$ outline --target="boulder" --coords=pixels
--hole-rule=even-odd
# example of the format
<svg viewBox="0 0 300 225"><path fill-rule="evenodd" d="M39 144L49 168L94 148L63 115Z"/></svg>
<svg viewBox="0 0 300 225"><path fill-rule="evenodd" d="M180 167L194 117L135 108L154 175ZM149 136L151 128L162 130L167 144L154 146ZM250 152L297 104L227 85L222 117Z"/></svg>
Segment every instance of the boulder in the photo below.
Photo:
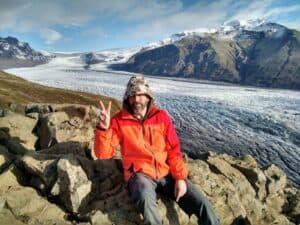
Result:
<svg viewBox="0 0 300 225"><path fill-rule="evenodd" d="M300 190L293 187L289 187L285 189L285 192L287 197L287 201L283 208L283 210L290 220L294 222L296 225L300 224Z"/></svg>
<svg viewBox="0 0 300 225"><path fill-rule="evenodd" d="M6 147L2 145L0 145L0 173L2 173L12 162L14 158L14 156L13 155L9 153Z"/></svg>
<svg viewBox="0 0 300 225"><path fill-rule="evenodd" d="M40 138L39 141L40 149L48 148L58 143L58 142L65 141L67 135L69 135L68 133L64 133L63 136L65 137L58 137L56 133L63 125L63 124L67 124L67 123L69 119L66 113L62 112L55 112L57 113L52 113L46 114L40 117L38 126L37 127L37 133Z"/></svg>
<svg viewBox="0 0 300 225"><path fill-rule="evenodd" d="M16 219L14 215L10 210L5 207L5 201L1 202L0 203L1 204L2 204L0 207L0 219L1 223L0 224L6 225L10 224L17 225L26 225L26 224Z"/></svg>
<svg viewBox="0 0 300 225"><path fill-rule="evenodd" d="M9 129L5 127L3 128L4 127L0 128L0 143L4 145L8 151L9 152L15 155L21 155L25 154L28 150L22 145L20 139L17 137L11 137L9 134Z"/></svg>
<svg viewBox="0 0 300 225"><path fill-rule="evenodd" d="M2 200L5 196L3 195L6 193L13 187L21 188L23 186L20 184L24 184L26 181L26 179L23 172L14 165L12 165L4 171L0 176L0 192Z"/></svg>
<svg viewBox="0 0 300 225"><path fill-rule="evenodd" d="M53 112L53 107L52 109L51 105L47 104L35 103L30 103L25 106L25 112L26 114L37 113L40 115L40 114L44 114L48 113Z"/></svg>
<svg viewBox="0 0 300 225"><path fill-rule="evenodd" d="M51 191L51 194L55 196L59 196L60 200L61 200L68 211L72 212L77 213L86 208L90 200L89 195L91 193L92 185L91 181L88 178L86 174L76 157L72 155L69 155L64 158L59 159L57 166L57 174L58 178Z"/></svg>
<svg viewBox="0 0 300 225"><path fill-rule="evenodd" d="M18 144L20 144L26 149L30 150L34 150L37 139L37 136L33 133L35 126L36 128L37 120L18 114L14 113L12 113L4 117L0 117L0 128L4 128L11 139L11 141L13 141Z"/></svg>
<svg viewBox="0 0 300 225"><path fill-rule="evenodd" d="M281 212L284 205L286 201L286 196L284 192L284 189L287 185L287 178L283 171L274 165L270 165L264 172L267 178L267 192L268 194L265 200L267 205L269 206L269 207L274 213Z"/></svg>
<svg viewBox="0 0 300 225"><path fill-rule="evenodd" d="M57 155L73 154L78 156L87 157L91 157L91 156L88 143L72 141L67 141L69 142L64 142L58 143L55 145L49 148L47 148L37 151L42 154Z"/></svg>
<svg viewBox="0 0 300 225"><path fill-rule="evenodd" d="M18 168L14 166L10 166L7 170L0 175L0 224L14 224L19 225L28 224L32 225L35 224L48 225L53 224L68 225L72 224L70 222L65 220L65 212L61 208L54 204L49 202L44 198L38 194L38 192L34 189L29 187L25 187L20 184L24 182L24 174Z"/></svg>
<svg viewBox="0 0 300 225"><path fill-rule="evenodd" d="M40 116L51 113L56 112L65 112L68 116L70 118L76 117L85 122L90 122L95 124L97 121L97 116L99 115L100 111L99 109L93 106L82 105L76 104L40 104L34 103L36 104L28 104L25 109L26 114L34 113L38 113Z"/></svg>
<svg viewBox="0 0 300 225"><path fill-rule="evenodd" d="M30 178L29 182L31 186L35 187L43 193L45 193L50 190L53 186L57 179L57 163L59 159L60 158L54 155L36 154L25 154L20 160L22 163L27 174L30 174Z"/></svg>
<svg viewBox="0 0 300 225"><path fill-rule="evenodd" d="M70 222L65 221L64 216L65 216L65 212L57 206L48 202L47 200L38 195L38 193L33 188L23 187L21 188L17 188L10 191L5 195L6 204L8 209L11 209L12 213L16 218L20 218L21 221L30 224L56 224L54 223L61 224L70 225Z"/></svg>
<svg viewBox="0 0 300 225"><path fill-rule="evenodd" d="M88 143L89 148L92 149L93 143L94 129L97 121L97 117L99 110L92 106L75 105L65 104L55 104L51 105L32 105L26 112L39 112L39 122L37 128L37 133L40 138L39 143L39 148L42 149L51 147L58 143L74 141L75 142Z"/></svg>

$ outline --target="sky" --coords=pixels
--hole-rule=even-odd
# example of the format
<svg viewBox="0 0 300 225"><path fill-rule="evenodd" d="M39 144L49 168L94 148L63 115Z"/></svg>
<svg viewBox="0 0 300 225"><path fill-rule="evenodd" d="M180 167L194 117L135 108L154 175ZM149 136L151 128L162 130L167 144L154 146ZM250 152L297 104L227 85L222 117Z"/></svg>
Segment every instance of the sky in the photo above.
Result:
<svg viewBox="0 0 300 225"><path fill-rule="evenodd" d="M139 47L166 38L175 33L193 29L210 29L217 28L225 22L235 20L264 19L271 22L275 22L294 29L300 30L300 0L221 0L217 1L211 0L89 0L0 0L0 37L14 36L21 41L28 42L34 49L39 50L69 52L86 52L117 48Z"/></svg>

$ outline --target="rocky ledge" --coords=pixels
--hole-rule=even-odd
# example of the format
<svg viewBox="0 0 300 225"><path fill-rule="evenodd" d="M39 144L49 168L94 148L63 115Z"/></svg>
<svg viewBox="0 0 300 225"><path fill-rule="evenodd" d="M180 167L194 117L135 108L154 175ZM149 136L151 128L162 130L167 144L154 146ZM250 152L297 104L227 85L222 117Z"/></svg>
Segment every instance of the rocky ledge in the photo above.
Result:
<svg viewBox="0 0 300 225"><path fill-rule="evenodd" d="M74 105L32 104L27 106L25 115L17 114L7 111L1 111L0 128L0 224L31 225L62 225L66 224L97 225L115 224L120 225L142 224L141 216L137 211L130 199L122 179L121 160L117 157L110 160L96 160L92 152L93 132L99 110L92 106ZM270 165L266 168L260 168L252 157L248 155L241 159L235 159L227 155L220 155L210 152L196 160L184 156L189 170L189 177L210 200L214 207L222 225L273 225L285 225L300 224L300 192L289 183L283 171L274 165ZM197 224L196 218L185 215L176 204L169 200L159 196L158 203L160 212L165 224L175 225L180 224Z"/></svg>

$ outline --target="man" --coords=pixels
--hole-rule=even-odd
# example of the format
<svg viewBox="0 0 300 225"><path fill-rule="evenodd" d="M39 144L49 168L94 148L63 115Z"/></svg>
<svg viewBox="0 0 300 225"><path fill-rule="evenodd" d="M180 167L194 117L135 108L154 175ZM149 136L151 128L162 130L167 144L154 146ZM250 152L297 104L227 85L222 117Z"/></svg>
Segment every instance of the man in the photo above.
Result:
<svg viewBox="0 0 300 225"><path fill-rule="evenodd" d="M167 113L163 110L154 105L154 98L146 81L143 76L132 76L128 82L126 91L123 98L123 108L114 117L110 118L111 103L110 101L107 110L101 100L100 105L102 110L95 132L95 140L94 145L95 155L100 159L108 159L114 156L116 146L121 145L122 162L124 171L124 178L128 185L129 192L134 202L144 217L144 224L154 225L161 225L162 221L159 214L156 203L156 192L159 192L176 201L183 210L189 215L195 214L198 218L200 225L217 225L219 224L212 207L208 201L194 186L187 178L187 170L184 164L181 153L179 140L171 120Z"/></svg>

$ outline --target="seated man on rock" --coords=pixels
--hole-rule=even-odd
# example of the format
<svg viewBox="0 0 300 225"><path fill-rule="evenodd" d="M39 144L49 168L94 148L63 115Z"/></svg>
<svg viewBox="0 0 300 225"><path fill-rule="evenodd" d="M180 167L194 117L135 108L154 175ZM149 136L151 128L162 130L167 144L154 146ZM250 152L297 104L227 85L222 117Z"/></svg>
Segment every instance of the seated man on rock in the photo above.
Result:
<svg viewBox="0 0 300 225"><path fill-rule="evenodd" d="M198 223L202 225L218 225L219 223L214 212L213 208L205 196L201 194L187 178L188 173L183 161L179 140L172 122L167 112L157 107L154 103L154 98L144 77L136 75L130 78L123 100L123 107L112 119L110 115L111 107L111 101L106 109L102 101L100 101L100 105L102 110L95 132L95 138L94 147L95 155L100 159L108 159L113 157L117 146L121 146L122 163L124 171L124 178L128 185L130 195L136 205L143 215L144 220L144 224L155 225L163 224L156 203L156 194L158 192L176 201L183 210L189 215L195 214L198 218Z"/></svg>

